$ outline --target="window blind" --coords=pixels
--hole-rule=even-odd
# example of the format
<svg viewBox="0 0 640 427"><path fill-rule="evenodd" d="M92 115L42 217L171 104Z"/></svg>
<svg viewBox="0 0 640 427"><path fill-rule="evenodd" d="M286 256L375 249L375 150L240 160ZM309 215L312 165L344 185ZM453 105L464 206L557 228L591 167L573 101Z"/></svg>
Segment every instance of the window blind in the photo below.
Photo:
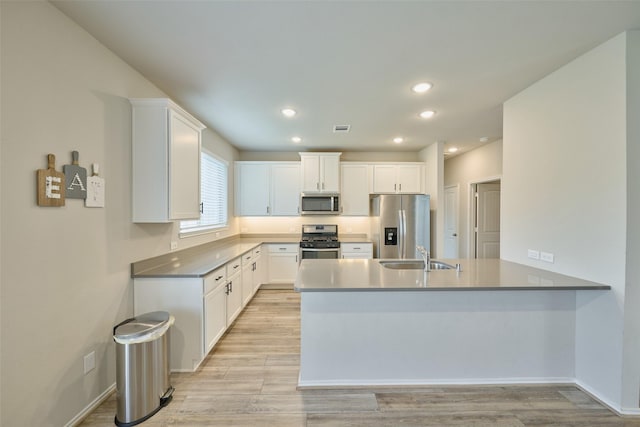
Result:
<svg viewBox="0 0 640 427"><path fill-rule="evenodd" d="M203 151L201 154L201 214L199 220L182 221L180 226L181 232L185 232L201 230L209 228L219 228L227 225L227 206L228 202L227 191L228 187L227 183L228 169L226 162L222 161Z"/></svg>

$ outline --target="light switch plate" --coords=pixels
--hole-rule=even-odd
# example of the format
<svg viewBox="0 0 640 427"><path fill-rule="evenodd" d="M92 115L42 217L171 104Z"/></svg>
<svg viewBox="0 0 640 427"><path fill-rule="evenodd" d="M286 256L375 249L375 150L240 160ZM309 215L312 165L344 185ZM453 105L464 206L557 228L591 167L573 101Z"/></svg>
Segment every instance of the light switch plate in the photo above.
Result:
<svg viewBox="0 0 640 427"><path fill-rule="evenodd" d="M529 258L537 260L540 259L540 255L539 251L530 249L528 251L528 256Z"/></svg>
<svg viewBox="0 0 640 427"><path fill-rule="evenodd" d="M172 250L176 250L178 247L178 242L176 241L171 241L170 248Z"/></svg>
<svg viewBox="0 0 640 427"><path fill-rule="evenodd" d="M84 356L84 374L88 373L95 368L95 351L93 351L88 354Z"/></svg>

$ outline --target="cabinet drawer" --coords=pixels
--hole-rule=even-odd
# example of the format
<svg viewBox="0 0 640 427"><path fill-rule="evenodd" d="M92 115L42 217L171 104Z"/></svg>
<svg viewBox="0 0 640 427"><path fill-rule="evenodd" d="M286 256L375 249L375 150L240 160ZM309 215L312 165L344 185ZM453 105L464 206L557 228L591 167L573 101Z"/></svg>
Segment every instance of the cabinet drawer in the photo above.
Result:
<svg viewBox="0 0 640 427"><path fill-rule="evenodd" d="M234 275L240 272L241 270L241 257L238 257L226 264L226 277L229 278Z"/></svg>
<svg viewBox="0 0 640 427"><path fill-rule="evenodd" d="M253 257L253 252L251 251L248 252L242 255L242 265L245 266L252 263Z"/></svg>
<svg viewBox="0 0 640 427"><path fill-rule="evenodd" d="M274 253L297 253L299 250L299 245L297 244L283 244L279 245L275 244L271 244L270 246L269 244L269 252Z"/></svg>
<svg viewBox="0 0 640 427"><path fill-rule="evenodd" d="M223 266L217 269L213 272L206 276L204 282L204 294L207 294L216 288L220 285L226 283L226 267Z"/></svg>
<svg viewBox="0 0 640 427"><path fill-rule="evenodd" d="M341 243L341 251L351 253L365 253L372 252L372 243Z"/></svg>

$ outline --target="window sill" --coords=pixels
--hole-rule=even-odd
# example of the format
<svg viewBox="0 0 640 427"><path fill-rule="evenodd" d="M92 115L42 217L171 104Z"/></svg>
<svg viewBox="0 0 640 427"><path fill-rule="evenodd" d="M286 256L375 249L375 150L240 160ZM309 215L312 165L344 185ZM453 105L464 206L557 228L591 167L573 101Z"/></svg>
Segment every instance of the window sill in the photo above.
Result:
<svg viewBox="0 0 640 427"><path fill-rule="evenodd" d="M223 226L209 227L202 227L194 228L187 230L181 230L179 233L179 237L180 239L215 233L229 229L227 224Z"/></svg>

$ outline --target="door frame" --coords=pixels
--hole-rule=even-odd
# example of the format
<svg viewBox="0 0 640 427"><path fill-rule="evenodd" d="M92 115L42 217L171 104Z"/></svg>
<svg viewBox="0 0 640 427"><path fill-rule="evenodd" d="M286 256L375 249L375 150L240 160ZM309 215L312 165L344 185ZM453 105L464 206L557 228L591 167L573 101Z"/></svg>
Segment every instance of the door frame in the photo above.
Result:
<svg viewBox="0 0 640 427"><path fill-rule="evenodd" d="M461 245L460 232L460 183L449 185L444 187L444 198L446 198L446 193L448 189L456 189L456 209L454 218L457 235L458 239L456 247L456 251L457 253L455 258L460 258L460 243ZM443 249L446 241L446 222L447 212L444 213L443 224L444 228L443 237L444 238L443 245ZM444 201L443 206L446 211L446 200Z"/></svg>
<svg viewBox="0 0 640 427"><path fill-rule="evenodd" d="M468 202L466 243L467 249L467 257L475 259L476 255L475 238L476 240L475 224L476 202L476 198L475 196L477 185L499 181L502 186L502 175L498 175L494 176L491 176L469 182L468 187L468 194L469 198ZM502 193L500 198L502 207Z"/></svg>

